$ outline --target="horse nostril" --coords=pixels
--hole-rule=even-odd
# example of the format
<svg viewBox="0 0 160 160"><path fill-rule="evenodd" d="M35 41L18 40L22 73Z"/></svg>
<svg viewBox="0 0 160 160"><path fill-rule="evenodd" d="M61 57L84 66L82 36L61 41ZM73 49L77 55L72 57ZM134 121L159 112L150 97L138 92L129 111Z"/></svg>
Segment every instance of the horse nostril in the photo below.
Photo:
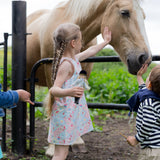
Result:
<svg viewBox="0 0 160 160"><path fill-rule="evenodd" d="M138 56L134 56L136 55L131 54L127 56L127 60L125 61L127 61L128 71L132 74L136 75L139 69L141 68L142 64L144 64L148 58L148 54L146 53L142 53Z"/></svg>
<svg viewBox="0 0 160 160"><path fill-rule="evenodd" d="M140 64L144 64L147 59L147 58L146 54L142 54L138 57L138 61Z"/></svg>

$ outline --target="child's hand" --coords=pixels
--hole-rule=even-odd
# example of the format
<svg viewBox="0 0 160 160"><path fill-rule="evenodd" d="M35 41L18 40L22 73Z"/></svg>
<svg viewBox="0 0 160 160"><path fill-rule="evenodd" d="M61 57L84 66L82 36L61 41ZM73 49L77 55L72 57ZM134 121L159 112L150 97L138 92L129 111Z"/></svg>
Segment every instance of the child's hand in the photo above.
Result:
<svg viewBox="0 0 160 160"><path fill-rule="evenodd" d="M84 93L84 89L81 87L74 87L72 88L71 89L70 96L75 97L81 97L83 94Z"/></svg>
<svg viewBox="0 0 160 160"><path fill-rule="evenodd" d="M144 63L138 72L137 71L137 76L142 76L147 70L148 64L146 62L145 65Z"/></svg>
<svg viewBox="0 0 160 160"><path fill-rule="evenodd" d="M128 144L132 146L135 146L139 143L134 136L128 136L127 139Z"/></svg>
<svg viewBox="0 0 160 160"><path fill-rule="evenodd" d="M30 100L30 98L31 94L28 92L24 90L20 89L16 90L19 96L19 100L25 102L27 102L33 105L35 104Z"/></svg>
<svg viewBox="0 0 160 160"><path fill-rule="evenodd" d="M137 81L139 85L139 86L143 84L144 84L144 80L143 80L142 76L147 70L148 64L146 63L144 64L143 64L139 71L137 73Z"/></svg>
<svg viewBox="0 0 160 160"><path fill-rule="evenodd" d="M103 36L104 42L105 40L108 44L111 40L111 31L109 31L108 27L106 27L104 29Z"/></svg>

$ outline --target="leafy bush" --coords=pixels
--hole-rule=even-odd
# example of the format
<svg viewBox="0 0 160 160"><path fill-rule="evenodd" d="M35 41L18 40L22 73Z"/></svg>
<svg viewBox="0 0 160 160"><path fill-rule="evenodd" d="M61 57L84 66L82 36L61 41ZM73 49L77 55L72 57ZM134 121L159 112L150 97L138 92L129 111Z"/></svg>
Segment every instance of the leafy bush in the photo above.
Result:
<svg viewBox="0 0 160 160"><path fill-rule="evenodd" d="M48 88L46 87L36 87L36 91L34 92L36 92L35 99L36 102L43 102L45 97L46 96L48 92ZM36 107L35 110L35 117L38 119L45 119L46 118L45 109L44 107Z"/></svg>

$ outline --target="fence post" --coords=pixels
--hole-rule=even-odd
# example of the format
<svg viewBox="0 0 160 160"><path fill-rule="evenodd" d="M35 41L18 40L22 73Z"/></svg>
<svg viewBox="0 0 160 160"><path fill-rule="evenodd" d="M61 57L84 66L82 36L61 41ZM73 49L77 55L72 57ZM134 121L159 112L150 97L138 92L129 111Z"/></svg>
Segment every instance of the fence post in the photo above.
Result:
<svg viewBox="0 0 160 160"><path fill-rule="evenodd" d="M4 55L3 70L3 91L7 91L7 60L8 44L8 38L9 34L8 33L4 33ZM4 109L5 115L3 118L2 127L2 150L5 151L6 151L6 109Z"/></svg>
<svg viewBox="0 0 160 160"><path fill-rule="evenodd" d="M26 85L25 81L26 75L26 2L24 1L12 1L12 88L13 90L20 89L26 89ZM12 151L20 155L23 155L26 151L26 103L22 102L19 102L16 108L12 109L12 141L13 139L12 146Z"/></svg>

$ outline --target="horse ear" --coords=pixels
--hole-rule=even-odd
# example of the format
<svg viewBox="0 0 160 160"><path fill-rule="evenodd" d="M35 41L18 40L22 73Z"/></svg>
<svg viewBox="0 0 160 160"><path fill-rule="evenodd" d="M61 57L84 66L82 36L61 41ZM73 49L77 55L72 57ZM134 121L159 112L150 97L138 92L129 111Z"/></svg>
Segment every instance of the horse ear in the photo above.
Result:
<svg viewBox="0 0 160 160"><path fill-rule="evenodd" d="M122 16L130 18L128 17L130 17L130 13L129 10L121 10L120 12Z"/></svg>

